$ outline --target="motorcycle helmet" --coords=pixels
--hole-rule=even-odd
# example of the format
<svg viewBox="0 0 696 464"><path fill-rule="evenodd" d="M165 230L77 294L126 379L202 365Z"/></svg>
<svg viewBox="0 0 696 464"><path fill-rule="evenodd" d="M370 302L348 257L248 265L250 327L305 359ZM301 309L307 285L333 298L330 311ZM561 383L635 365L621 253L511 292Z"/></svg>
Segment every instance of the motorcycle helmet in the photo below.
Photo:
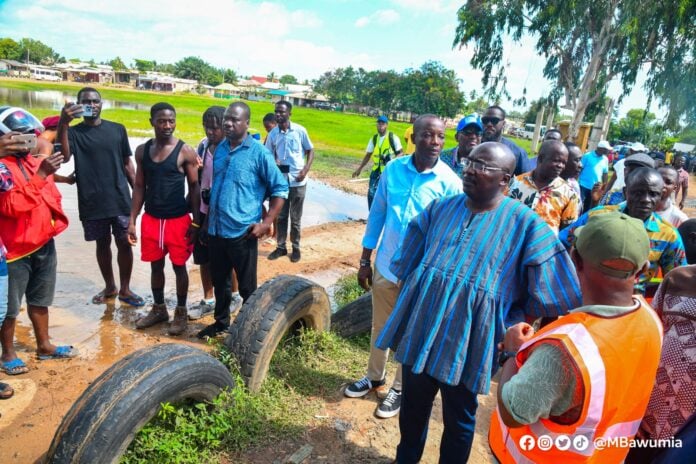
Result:
<svg viewBox="0 0 696 464"><path fill-rule="evenodd" d="M18 132L23 134L40 132L44 132L44 127L36 117L27 111L21 108L8 106L2 106L0 109L0 136L12 131Z"/></svg>

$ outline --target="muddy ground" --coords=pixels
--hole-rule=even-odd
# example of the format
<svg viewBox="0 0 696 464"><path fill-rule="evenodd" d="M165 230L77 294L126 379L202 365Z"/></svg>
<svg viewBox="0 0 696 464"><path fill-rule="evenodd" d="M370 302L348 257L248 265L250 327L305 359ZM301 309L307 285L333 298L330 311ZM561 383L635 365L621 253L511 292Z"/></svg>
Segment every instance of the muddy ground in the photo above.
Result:
<svg viewBox="0 0 696 464"><path fill-rule="evenodd" d="M81 353L78 358L66 361L37 361L34 357L34 339L25 311L20 315L17 331L17 347L21 358L27 362L31 372L14 378L0 373L0 379L11 384L16 390L15 398L0 403L0 435L3 441L0 451L0 463L31 463L41 459L47 450L57 426L74 401L91 382L114 362L134 350L158 343L177 341L205 348L195 337L195 332L213 320L210 316L190 324L186 337L168 337L163 326L144 331L134 330L134 320L145 312L118 304L94 305L90 303L91 296L100 290L102 282L94 257L93 245L84 243L76 209L74 189L63 186L64 206L72 221L71 227L57 239L59 266L57 293L51 312L51 334L55 342L76 345ZM380 420L372 416L377 400L371 395L363 399L346 399L341 394L342 385L336 385L335 394L324 399L325 405L300 439L277 443L270 449L253 449L243 455L230 457L236 462L267 463L283 462L307 443L312 446L312 453L306 462L357 463L391 463L399 437L398 419ZM264 258L275 248L272 243L265 242L260 245L259 283L279 274L300 274L328 287L343 274L356 271L361 249L360 242L365 227L362 220L312 226L303 231L303 260L295 265L285 258L271 263ZM495 403L495 382L489 395L480 397L476 436L470 462L475 463L491 462L486 436L490 416ZM436 463L442 429L439 402L434 410L423 463ZM134 290L149 298L149 267L138 260L140 249L136 249L133 283ZM194 266L190 266L190 303L201 298L199 275ZM341 179L323 179L357 193L364 193L367 186ZM174 274L167 269L167 289L173 288ZM696 218L693 200L686 212ZM175 299L171 290L166 294L171 303ZM696 192L693 176L691 192Z"/></svg>

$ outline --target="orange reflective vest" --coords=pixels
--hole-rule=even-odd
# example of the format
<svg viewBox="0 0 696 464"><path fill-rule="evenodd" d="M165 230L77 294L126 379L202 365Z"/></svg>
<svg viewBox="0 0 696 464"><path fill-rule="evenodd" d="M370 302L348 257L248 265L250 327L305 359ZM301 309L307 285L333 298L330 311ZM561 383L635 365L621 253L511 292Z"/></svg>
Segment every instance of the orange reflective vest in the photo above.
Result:
<svg viewBox="0 0 696 464"><path fill-rule="evenodd" d="M572 357L581 375L584 394L582 411L578 420L571 425L562 425L550 419L541 419L536 423L516 428L508 428L502 421L498 409L493 413L489 434L489 443L492 451L500 463L621 463L630 449L626 443L635 436L647 406L653 386L662 346L662 325L657 315L641 296L633 296L641 303L637 309L621 316L609 318L583 312L577 312L567 315L545 327L519 349L516 359L518 368L522 366L536 345L545 339L559 341Z"/></svg>

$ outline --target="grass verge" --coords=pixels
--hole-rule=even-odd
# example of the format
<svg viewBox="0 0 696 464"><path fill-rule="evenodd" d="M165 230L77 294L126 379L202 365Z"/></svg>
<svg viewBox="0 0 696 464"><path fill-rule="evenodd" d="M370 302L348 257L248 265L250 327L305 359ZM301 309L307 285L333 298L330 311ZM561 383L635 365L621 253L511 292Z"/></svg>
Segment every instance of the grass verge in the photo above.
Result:
<svg viewBox="0 0 696 464"><path fill-rule="evenodd" d="M334 300L337 308L341 308L347 304L355 300L366 292L358 283L357 273L351 273L343 276L337 281L334 287Z"/></svg>
<svg viewBox="0 0 696 464"><path fill-rule="evenodd" d="M246 389L233 356L218 341L214 347L214 355L231 369L237 384L235 389L221 393L211 404L163 404L156 417L139 431L120 462L127 463L176 462L181 463L219 462L226 457L239 456L250 447L268 446L281 440L296 438L313 425L314 416L322 407L323 399L336 395L340 385L362 373L369 353L369 338L365 337L349 340L343 339L330 332L316 332L308 330L283 340L274 355L268 377L258 393L251 393Z"/></svg>

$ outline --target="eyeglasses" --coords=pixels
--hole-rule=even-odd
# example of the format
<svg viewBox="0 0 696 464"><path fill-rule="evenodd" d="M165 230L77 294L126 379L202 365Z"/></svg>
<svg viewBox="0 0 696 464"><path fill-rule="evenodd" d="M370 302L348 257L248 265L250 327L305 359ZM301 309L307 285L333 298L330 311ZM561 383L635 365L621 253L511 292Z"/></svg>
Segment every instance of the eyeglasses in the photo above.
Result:
<svg viewBox="0 0 696 464"><path fill-rule="evenodd" d="M479 136L481 135L481 131L479 130L474 130L468 129L470 130L462 130L461 133L462 135L467 136Z"/></svg>
<svg viewBox="0 0 696 464"><path fill-rule="evenodd" d="M461 165L465 171L471 167L475 171L486 173L490 172L501 171L506 172L506 170L502 168L498 168L485 165L481 162L465 158L461 160Z"/></svg>
<svg viewBox="0 0 696 464"><path fill-rule="evenodd" d="M495 117L483 117L482 119L481 117L482 124L485 125L489 124L489 123L493 125L497 125L502 119Z"/></svg>

